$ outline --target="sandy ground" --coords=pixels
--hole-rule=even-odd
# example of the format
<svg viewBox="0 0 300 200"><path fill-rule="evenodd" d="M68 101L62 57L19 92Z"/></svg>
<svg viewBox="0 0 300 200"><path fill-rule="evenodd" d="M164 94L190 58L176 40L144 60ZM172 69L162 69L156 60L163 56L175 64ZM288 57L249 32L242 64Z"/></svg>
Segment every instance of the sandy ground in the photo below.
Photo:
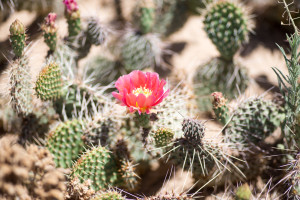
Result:
<svg viewBox="0 0 300 200"><path fill-rule="evenodd" d="M165 42L174 43L182 42L186 43L185 47L182 52L174 55L172 59L172 63L175 71L182 74L182 78L189 80L191 79L191 75L199 65L218 55L218 52L206 35L203 29L202 17L192 16L187 22L182 29L169 37ZM263 81L269 82L269 85L277 85L277 78L271 67L277 67L285 73L288 71L285 66L283 57L278 50L271 50L263 45L263 43L258 43L254 50L247 55L242 57L238 55L236 57L249 71L250 75L253 80L251 86L247 90L244 96L258 95L263 94L268 88L261 88L254 80L259 77L263 77ZM92 0L81 0L79 3L82 17L96 16L104 23L108 23L114 19L115 13L112 0L104 0L100 1ZM47 53L47 47L40 36L39 38L33 41L30 56L31 73L34 81L44 64L44 59ZM4 23L0 24L0 42L6 40L9 34L9 26L16 18L20 19L26 27L32 23L36 16L34 13L23 11L14 14ZM172 189L178 192L185 191L191 188L193 183L186 173L182 175L168 178L170 180L165 182L161 192ZM58 20L59 34L62 38L66 33L67 26L64 18ZM213 122L208 121L208 129L212 136L220 131L221 127ZM100 48L93 47L89 56L79 62L82 66L92 57L100 54ZM128 17L134 0L126 0L125 3L126 4L124 12ZM3 73L0 77L0 83L2 86L7 84L7 74ZM0 47L0 51L5 54L8 50ZM179 186L178 183L185 183ZM181 173L177 171L176 174Z"/></svg>

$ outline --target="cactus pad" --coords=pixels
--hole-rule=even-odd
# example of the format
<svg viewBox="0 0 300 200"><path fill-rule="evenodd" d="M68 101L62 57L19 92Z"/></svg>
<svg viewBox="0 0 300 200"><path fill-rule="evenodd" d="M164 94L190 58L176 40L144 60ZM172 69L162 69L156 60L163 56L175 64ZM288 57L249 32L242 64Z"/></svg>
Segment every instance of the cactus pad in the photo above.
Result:
<svg viewBox="0 0 300 200"><path fill-rule="evenodd" d="M170 129L164 128L158 128L160 129L156 130L153 136L155 142L155 146L158 147L164 147L170 144L174 136L174 132Z"/></svg>
<svg viewBox="0 0 300 200"><path fill-rule="evenodd" d="M61 123L56 129L49 134L47 142L47 147L52 154L53 154L56 165L58 167L68 168L72 166L73 162L77 160L79 156L85 149L84 142L82 137L83 131L83 122L79 120L75 119L74 120Z"/></svg>
<svg viewBox="0 0 300 200"><path fill-rule="evenodd" d="M205 26L205 30L212 41L216 46L220 53L223 58L227 60L232 60L234 55L240 47L242 43L247 40L247 36L250 28L249 25L249 21L247 15L241 6L228 0L223 0L221 1L217 1L208 6L208 10L205 16L204 24Z"/></svg>
<svg viewBox="0 0 300 200"><path fill-rule="evenodd" d="M97 191L103 189L107 189L111 186L117 186L118 178L118 171L116 163L114 158L110 151L103 147L99 146L100 147L95 147L83 154L79 160L74 164L71 176L71 178L75 178L75 177L79 178L80 182L82 183L87 180L91 180L91 186L93 190Z"/></svg>
<svg viewBox="0 0 300 200"><path fill-rule="evenodd" d="M35 89L38 97L42 100L44 101L51 100L55 100L59 98L61 94L62 86L63 82L62 84L61 72L60 68L57 63L52 62L44 67L42 71L40 73L37 82L36 80L36 85Z"/></svg>
<svg viewBox="0 0 300 200"><path fill-rule="evenodd" d="M114 190L110 191L101 192L93 197L92 200L125 200L125 199L121 194L116 191L112 191Z"/></svg>
<svg viewBox="0 0 300 200"><path fill-rule="evenodd" d="M17 57L21 57L23 55L24 49L26 44L25 43L26 38L25 29L24 25L18 20L16 20L11 24L10 29L10 41L14 52Z"/></svg>

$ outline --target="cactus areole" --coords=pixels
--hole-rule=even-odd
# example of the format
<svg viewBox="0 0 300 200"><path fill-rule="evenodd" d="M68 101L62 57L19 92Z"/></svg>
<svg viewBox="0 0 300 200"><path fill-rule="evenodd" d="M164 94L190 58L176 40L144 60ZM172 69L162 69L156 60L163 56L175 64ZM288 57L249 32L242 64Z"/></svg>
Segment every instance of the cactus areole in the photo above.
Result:
<svg viewBox="0 0 300 200"><path fill-rule="evenodd" d="M157 73L147 72L145 73L141 71L135 70L129 74L120 77L117 81L115 85L119 92L120 93L114 92L112 93L114 97L118 99L123 105L128 107L130 112L138 111L140 115L141 113L145 113L149 114L151 108L157 105L163 101L163 99L167 97L170 90L164 91L163 87L165 86L166 82L165 80L159 80L159 76Z"/></svg>

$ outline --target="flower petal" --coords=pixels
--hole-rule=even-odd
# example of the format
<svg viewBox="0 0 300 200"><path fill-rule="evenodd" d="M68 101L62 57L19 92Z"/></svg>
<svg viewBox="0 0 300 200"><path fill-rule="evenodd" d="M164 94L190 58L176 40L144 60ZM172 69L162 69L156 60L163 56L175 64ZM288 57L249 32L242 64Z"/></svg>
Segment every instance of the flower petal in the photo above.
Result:
<svg viewBox="0 0 300 200"><path fill-rule="evenodd" d="M144 107L145 106L147 108L151 108L155 102L155 98L156 99L154 95L151 95L147 97L145 103Z"/></svg>
<svg viewBox="0 0 300 200"><path fill-rule="evenodd" d="M168 96L169 92L169 90L167 90L155 103L153 106L154 106L162 102L162 100Z"/></svg>
<svg viewBox="0 0 300 200"><path fill-rule="evenodd" d="M139 108L144 108L144 106L146 102L146 96L143 94L139 94L137 97L137 104Z"/></svg>
<svg viewBox="0 0 300 200"><path fill-rule="evenodd" d="M145 73L141 71L135 70L136 71L132 71L129 75L130 75L131 83L133 84L134 88L144 87L146 83L146 75Z"/></svg>
<svg viewBox="0 0 300 200"><path fill-rule="evenodd" d="M131 106L136 107L136 96L133 94L127 94L126 97L126 102L127 106Z"/></svg>

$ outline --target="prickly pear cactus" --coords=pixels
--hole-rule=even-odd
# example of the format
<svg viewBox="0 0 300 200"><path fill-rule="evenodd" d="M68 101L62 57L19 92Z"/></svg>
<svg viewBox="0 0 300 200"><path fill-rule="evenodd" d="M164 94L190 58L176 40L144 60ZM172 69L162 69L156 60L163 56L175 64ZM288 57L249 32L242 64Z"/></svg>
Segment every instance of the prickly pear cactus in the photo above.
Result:
<svg viewBox="0 0 300 200"><path fill-rule="evenodd" d="M85 146L83 138L84 123L80 120L74 119L75 120L63 122L60 124L49 134L46 145L48 149L54 157L55 162L57 167L68 168L72 166L74 161L76 161L82 152L84 152L86 146Z"/></svg>
<svg viewBox="0 0 300 200"><path fill-rule="evenodd" d="M63 0L63 2L65 5L65 15L67 19L68 26L69 40L73 41L78 34L80 33L81 29L81 23L80 14L76 0Z"/></svg>
<svg viewBox="0 0 300 200"><path fill-rule="evenodd" d="M223 58L227 60L232 60L234 55L240 47L242 43L248 39L247 35L251 28L249 20L247 14L243 8L239 5L229 0L223 0L219 1L216 1L208 6L204 21L205 29L209 37L216 46L220 53Z"/></svg>
<svg viewBox="0 0 300 200"><path fill-rule="evenodd" d="M134 70L142 70L142 69L154 67L155 63L155 50L156 46L153 42L153 40L158 38L152 38L142 35L128 34L130 35L125 36L125 40L122 46L121 52L121 56L126 72L130 72Z"/></svg>
<svg viewBox="0 0 300 200"><path fill-rule="evenodd" d="M24 49L26 44L25 43L26 38L25 29L24 25L17 19L11 24L10 29L10 40L14 53L16 57L20 57L23 55Z"/></svg>
<svg viewBox="0 0 300 200"><path fill-rule="evenodd" d="M119 193L118 192L113 190L109 190L109 191L100 192L100 193L95 195L92 199L93 200L125 200L125 197L124 197Z"/></svg>
<svg viewBox="0 0 300 200"><path fill-rule="evenodd" d="M10 86L11 104L13 108L19 115L24 116L28 115L32 112L33 108L32 99L32 88L30 72L29 73L28 58L25 56L22 57L17 59L18 60L13 61L10 72Z"/></svg>
<svg viewBox="0 0 300 200"><path fill-rule="evenodd" d="M197 102L199 109L204 111L211 110L211 104L210 95L212 92L219 91L226 95L227 98L231 99L236 98L239 94L239 90L242 94L245 91L249 83L249 79L246 68L245 68L236 62L227 61L222 58L215 58L210 61L202 66L199 67L195 74L193 78L194 87L194 91L197 96Z"/></svg>
<svg viewBox="0 0 300 200"><path fill-rule="evenodd" d="M59 98L61 94L62 90L62 85L63 85L62 81L61 72L59 65L53 62L45 66L41 72L40 73L38 79L37 79L35 88L37 95L40 99L44 101L51 100L55 100Z"/></svg>
<svg viewBox="0 0 300 200"><path fill-rule="evenodd" d="M235 144L256 144L261 141L262 141L271 134L272 134L282 121L284 119L285 115L282 109L278 106L270 101L264 100L260 98L250 98L244 102L234 111L233 116L230 121L225 131L226 135L227 135L229 140Z"/></svg>
<svg viewBox="0 0 300 200"><path fill-rule="evenodd" d="M119 181L117 165L113 154L108 150L105 147L99 146L93 148L82 155L77 161L74 165L72 170L71 177L72 179L78 177L81 183L89 179L91 180L91 186L93 190L98 191L102 189L107 189L111 186L118 186L118 181Z"/></svg>

